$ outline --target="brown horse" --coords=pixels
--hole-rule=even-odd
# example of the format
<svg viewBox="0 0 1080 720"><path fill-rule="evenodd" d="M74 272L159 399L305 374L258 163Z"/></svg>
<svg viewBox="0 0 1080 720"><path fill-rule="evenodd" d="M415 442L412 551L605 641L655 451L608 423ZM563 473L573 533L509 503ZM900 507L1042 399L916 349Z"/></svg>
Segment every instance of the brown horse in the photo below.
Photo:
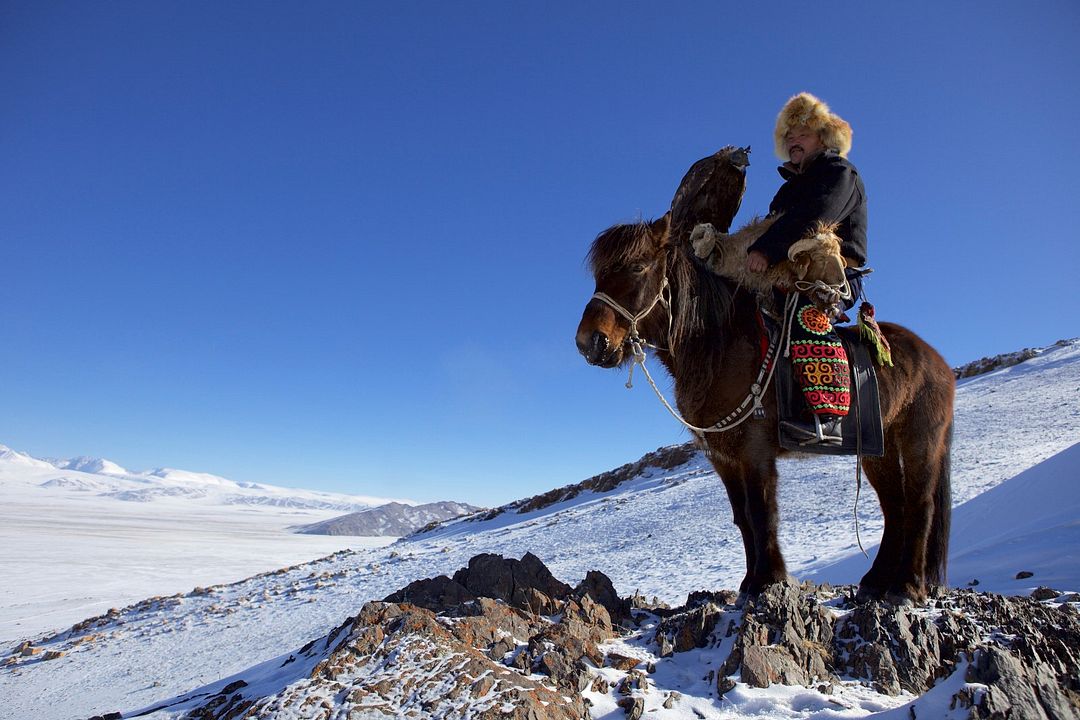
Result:
<svg viewBox="0 0 1080 720"><path fill-rule="evenodd" d="M757 300L750 292L712 273L691 255L685 242L674 242L667 215L655 221L613 226L596 237L588 256L598 292L608 297L589 300L576 333L577 347L589 363L610 369L628 362L632 324L641 339L655 347L656 356L674 378L676 406L687 421L699 427L710 426L739 407L757 378L762 359ZM867 477L877 493L884 517L884 535L874 563L860 583L860 596L870 599L887 595L898 601L925 602L928 588L945 582L951 506L949 466L954 392L954 374L938 353L909 330L892 323L880 324L892 348L895 366L878 369L886 455L863 460ZM745 421L727 432L707 433L700 443L726 488L744 546L747 570L739 590L754 595L770 584L787 581L788 575L777 537L777 456L785 452L779 447L774 389L770 387L764 398L765 418Z"/></svg>

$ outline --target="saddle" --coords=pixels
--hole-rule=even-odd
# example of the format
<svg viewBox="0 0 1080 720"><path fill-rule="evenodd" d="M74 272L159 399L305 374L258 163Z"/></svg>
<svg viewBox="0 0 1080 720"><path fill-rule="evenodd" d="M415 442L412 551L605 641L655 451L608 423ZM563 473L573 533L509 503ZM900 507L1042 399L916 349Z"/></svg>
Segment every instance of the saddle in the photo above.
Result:
<svg viewBox="0 0 1080 720"><path fill-rule="evenodd" d="M857 327L835 327L844 345L850 366L852 402L850 411L841 421L842 444L834 445L815 444L802 445L799 438L790 437L781 427L779 439L781 447L791 450L818 454L884 456L884 443L877 378L870 347L862 340ZM791 360L781 351L778 355L774 379L778 416L782 419L797 418L805 408L802 392L795 379ZM769 318L764 323L771 343L780 332L780 327Z"/></svg>

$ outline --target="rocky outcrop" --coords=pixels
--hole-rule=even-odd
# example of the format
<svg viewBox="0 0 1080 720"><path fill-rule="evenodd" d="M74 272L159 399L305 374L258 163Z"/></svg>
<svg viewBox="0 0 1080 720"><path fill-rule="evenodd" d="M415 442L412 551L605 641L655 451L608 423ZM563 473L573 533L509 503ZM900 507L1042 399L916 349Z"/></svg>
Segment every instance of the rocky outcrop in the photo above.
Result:
<svg viewBox="0 0 1080 720"><path fill-rule="evenodd" d="M1006 597L964 590L943 594L926 609L872 602L860 605L853 603L854 589L789 585L774 585L740 609L707 601L680 609L658 625L655 640L661 655L702 647L730 647L715 680L720 695L736 686L736 680L760 688L776 683L812 687L825 691L842 678L859 679L885 695L897 695L905 691L919 696L966 665L965 681L987 687L962 690L953 697L953 707L969 708L971 718L1080 718L1080 619L1075 608L1041 603L1031 598Z"/></svg>
<svg viewBox="0 0 1080 720"><path fill-rule="evenodd" d="M604 654L598 646L617 634L605 603L628 617L629 608L602 573L591 573L576 589L556 579L538 558L528 553L519 560L488 554L476 556L451 578L443 576L415 582L379 602L372 602L331 634L291 654L275 672L276 682L259 677L241 678L209 693L200 690L157 707L185 711L183 717L201 720L293 717L302 710L306 717L328 717L321 710L343 717L365 717L379 713L401 717L561 719L589 717L588 703L580 695L594 680L591 669L604 665Z"/></svg>
<svg viewBox="0 0 1080 720"><path fill-rule="evenodd" d="M952 369L957 379L972 377L1019 364L1035 357L1047 348L1026 348L1019 351L979 359ZM1078 340L1074 339L1069 340L1064 339L1056 342L1052 347L1065 347L1073 344Z"/></svg>
<svg viewBox="0 0 1080 720"><path fill-rule="evenodd" d="M272 693L253 697L247 693L251 686L243 680L232 682L183 716L195 720L314 717L425 717L509 718L515 720L575 720L588 714L582 698L569 696L496 661L462 640L453 623L447 624L429 610L405 604L369 602L358 615L328 638L329 652L302 678ZM291 656L285 663L302 662L301 657Z"/></svg>
<svg viewBox="0 0 1080 720"><path fill-rule="evenodd" d="M380 602L371 602L332 633L286 656L276 668L269 663L156 707L203 720L254 718L386 716L549 719L590 717L588 693L598 693L633 719L682 701L681 687L657 687L657 666L668 660L686 667L678 654L700 649L701 672L718 698L740 683L761 688L775 684L800 685L831 694L837 685L861 682L886 695L923 694L949 687L948 707L971 718L1080 718L1080 621L1074 606L963 591L941 593L928 607L912 608L881 603L855 604L853 587L778 584L740 606L734 592L694 592L682 607L639 610L636 602L619 598L606 575L593 571L575 589L555 578L539 559L528 553L519 560L478 554L456 574L414 582ZM935 687L942 678L962 678L963 682ZM913 702L908 715L920 718Z"/></svg>

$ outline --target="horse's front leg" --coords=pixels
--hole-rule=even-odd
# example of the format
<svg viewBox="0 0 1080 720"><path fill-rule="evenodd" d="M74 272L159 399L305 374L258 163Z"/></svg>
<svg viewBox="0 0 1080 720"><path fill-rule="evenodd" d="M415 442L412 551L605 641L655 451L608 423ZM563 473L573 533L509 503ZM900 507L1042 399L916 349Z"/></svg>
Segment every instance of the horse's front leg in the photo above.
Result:
<svg viewBox="0 0 1080 720"><path fill-rule="evenodd" d="M755 458L746 456L741 464L746 496L745 511L751 529L754 549L752 565L747 565L750 569L745 591L752 595L756 595L769 585L788 581L789 578L778 540L777 474L775 458L766 456L762 453Z"/></svg>
<svg viewBox="0 0 1080 720"><path fill-rule="evenodd" d="M733 519L740 532L742 539L746 564L746 571L739 587L740 594L747 593L756 562L756 549L753 532L747 511L747 500L744 476L733 466L713 463L725 487L733 513Z"/></svg>

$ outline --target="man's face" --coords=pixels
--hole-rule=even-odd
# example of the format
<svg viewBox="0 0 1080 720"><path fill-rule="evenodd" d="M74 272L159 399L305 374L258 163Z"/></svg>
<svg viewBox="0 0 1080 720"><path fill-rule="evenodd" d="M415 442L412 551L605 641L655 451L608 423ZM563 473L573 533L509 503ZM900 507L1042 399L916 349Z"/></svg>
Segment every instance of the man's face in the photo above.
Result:
<svg viewBox="0 0 1080 720"><path fill-rule="evenodd" d="M798 126L790 130L785 136L785 145L792 163L798 166L808 157L825 148L817 132L804 126Z"/></svg>

